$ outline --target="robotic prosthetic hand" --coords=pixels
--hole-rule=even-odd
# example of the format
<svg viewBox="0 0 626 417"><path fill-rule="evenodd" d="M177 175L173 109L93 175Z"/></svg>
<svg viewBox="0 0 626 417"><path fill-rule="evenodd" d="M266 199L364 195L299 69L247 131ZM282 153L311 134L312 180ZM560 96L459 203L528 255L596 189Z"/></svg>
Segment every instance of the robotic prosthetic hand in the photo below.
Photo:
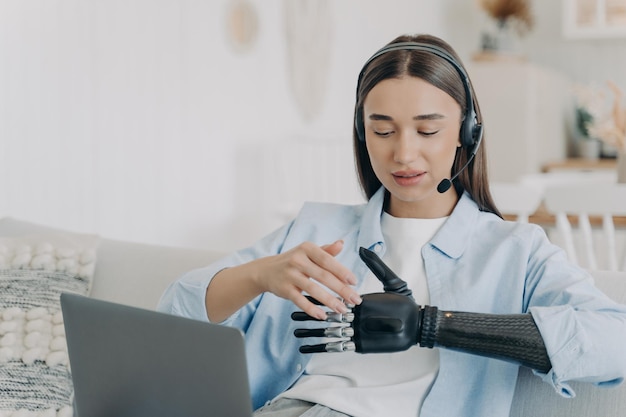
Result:
<svg viewBox="0 0 626 417"><path fill-rule="evenodd" d="M421 306L415 303L405 282L386 266L378 256L365 248L361 248L359 253L361 258L383 284L385 292L362 295L362 303L356 306L348 305L350 312L343 314L328 312L325 322L340 323L334 327L295 330L295 336L301 338L317 337L334 338L339 340L316 345L306 345L299 347L302 353L355 351L361 353L378 353L403 351L414 345L430 348L440 347L508 361L546 373L552 368L541 336L531 314L519 314L505 315L444 311L432 306ZM296 321L320 321L302 312L294 312L291 318Z"/></svg>

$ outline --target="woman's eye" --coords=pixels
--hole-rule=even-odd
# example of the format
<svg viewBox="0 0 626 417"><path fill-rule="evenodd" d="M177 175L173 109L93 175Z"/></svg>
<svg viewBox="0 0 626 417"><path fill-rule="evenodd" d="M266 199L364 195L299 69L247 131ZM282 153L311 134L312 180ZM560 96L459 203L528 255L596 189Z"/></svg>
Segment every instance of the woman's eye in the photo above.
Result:
<svg viewBox="0 0 626 417"><path fill-rule="evenodd" d="M437 130L433 130L435 131L418 131L419 134L423 136L431 136L436 134L440 131Z"/></svg>
<svg viewBox="0 0 626 417"><path fill-rule="evenodd" d="M394 131L378 131L374 130L374 134L381 137L386 137L390 136L393 132Z"/></svg>

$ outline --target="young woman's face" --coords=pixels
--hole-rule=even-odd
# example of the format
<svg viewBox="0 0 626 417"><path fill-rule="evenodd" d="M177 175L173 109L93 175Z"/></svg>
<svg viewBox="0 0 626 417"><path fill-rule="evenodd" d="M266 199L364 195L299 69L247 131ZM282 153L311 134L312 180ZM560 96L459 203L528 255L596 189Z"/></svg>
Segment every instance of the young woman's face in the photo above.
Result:
<svg viewBox="0 0 626 417"><path fill-rule="evenodd" d="M405 76L401 78L387 79L377 84L368 94L364 102L363 113L366 137L366 145L375 174L390 194L388 210L391 215L398 217L410 217L431 218L442 217L450 214L459 198L453 187L441 195L436 189L440 181L446 178L450 178L456 150L460 145L459 137L461 118L461 107L450 95L417 77Z"/></svg>

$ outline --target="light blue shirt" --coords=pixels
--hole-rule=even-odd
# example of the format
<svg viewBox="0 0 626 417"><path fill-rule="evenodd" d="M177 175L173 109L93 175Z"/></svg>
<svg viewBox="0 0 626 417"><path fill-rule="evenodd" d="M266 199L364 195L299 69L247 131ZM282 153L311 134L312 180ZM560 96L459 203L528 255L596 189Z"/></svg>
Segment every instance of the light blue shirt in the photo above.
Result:
<svg viewBox="0 0 626 417"><path fill-rule="evenodd" d="M573 396L567 381L582 380L606 386L620 383L626 373L626 306L615 303L594 286L592 277L588 273L567 261L563 251L549 242L543 230L535 225L504 221L491 213L482 212L466 192L460 199L449 218L430 242L422 250L432 305L444 310L504 314L531 313L543 337L553 368L546 375L539 375L561 395ZM380 225L384 194L382 187L367 204L355 206L314 203L306 203L297 218L251 247L237 252L207 267L186 273L166 290L159 304L160 311L206 321L205 292L213 276L222 269L286 251L305 241L321 245L344 239L344 249L336 258L363 282L368 270L358 257L358 248L362 246L384 254L385 244ZM290 302L265 292L222 323L240 328L245 335L252 400L255 410L292 385L304 371L310 356L299 353L298 348L303 342L293 336L294 329L304 327L307 322L292 322L289 315L298 308ZM508 416L517 378L518 366L508 362L448 350L440 348L440 370L420 412L420 417Z"/></svg>

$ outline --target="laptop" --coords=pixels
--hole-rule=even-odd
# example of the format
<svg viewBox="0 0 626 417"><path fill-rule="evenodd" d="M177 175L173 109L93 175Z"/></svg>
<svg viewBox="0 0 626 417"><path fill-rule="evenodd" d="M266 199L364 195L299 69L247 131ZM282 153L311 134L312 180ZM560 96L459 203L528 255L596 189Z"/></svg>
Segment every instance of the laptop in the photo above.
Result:
<svg viewBox="0 0 626 417"><path fill-rule="evenodd" d="M243 334L237 329L95 299L73 294L63 293L61 300L74 392L74 412L77 417L169 417L177 416L196 417L252 417L252 409L245 355Z"/></svg>

